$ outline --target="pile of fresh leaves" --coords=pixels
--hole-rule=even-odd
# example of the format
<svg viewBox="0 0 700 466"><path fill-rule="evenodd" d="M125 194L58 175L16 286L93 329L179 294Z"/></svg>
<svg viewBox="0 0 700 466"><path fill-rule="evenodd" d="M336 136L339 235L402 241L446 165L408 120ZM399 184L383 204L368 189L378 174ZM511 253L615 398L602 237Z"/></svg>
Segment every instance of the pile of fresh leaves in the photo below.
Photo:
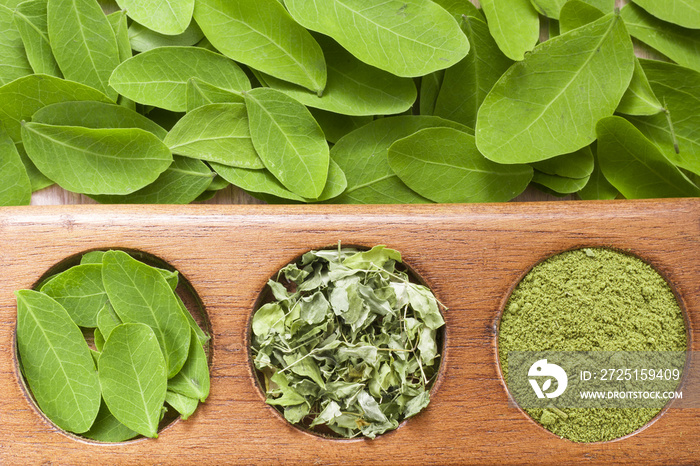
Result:
<svg viewBox="0 0 700 466"><path fill-rule="evenodd" d="M207 199L230 183L267 202L400 203L507 201L531 184L556 195L576 194L583 199L677 197L700 196L700 9L694 0L633 0L616 13L613 0L482 0L483 11L467 0L283 0L0 0L0 205L28 204L32 192L54 183L105 203L186 203ZM635 58L631 37L663 54L662 62ZM539 42L543 23L550 38Z"/></svg>
<svg viewBox="0 0 700 466"><path fill-rule="evenodd" d="M351 248L340 248L336 250L311 251L303 255L299 262L286 265L268 285L273 296L257 310L252 319L252 356L267 395L267 402L281 410L288 421L321 433L350 438L362 435L370 438L396 428L401 421L416 414L429 404L429 390L437 374L440 359L438 329L444 325L437 300L427 287L410 281L408 274L396 266L401 262L400 252L380 246L361 252Z"/></svg>
<svg viewBox="0 0 700 466"><path fill-rule="evenodd" d="M35 290L17 290L17 345L21 370L36 402L44 414L60 428L98 441L121 442L138 436L157 437L159 425L167 410L165 402L185 419L208 397L210 383L207 356L203 346L210 338L198 325L175 291L178 284L178 273L149 266L120 251L94 251L82 256L80 264L48 278ZM88 339L94 343L91 349Z"/></svg>

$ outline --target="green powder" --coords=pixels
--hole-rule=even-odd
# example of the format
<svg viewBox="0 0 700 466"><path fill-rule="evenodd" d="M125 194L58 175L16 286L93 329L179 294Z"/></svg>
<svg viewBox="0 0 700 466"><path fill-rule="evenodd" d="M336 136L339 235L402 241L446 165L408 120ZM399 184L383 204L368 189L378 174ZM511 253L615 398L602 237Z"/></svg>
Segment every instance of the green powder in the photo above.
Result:
<svg viewBox="0 0 700 466"><path fill-rule="evenodd" d="M516 287L507 303L501 320L498 340L501 365L505 379L508 375L507 357L508 351L685 351L687 346L685 321L681 310L667 282L649 265L637 258L608 249L581 249L561 253L535 266ZM650 421L660 410L649 408L560 409L526 409L530 416L556 435L578 442L606 441L624 436L640 428Z"/></svg>

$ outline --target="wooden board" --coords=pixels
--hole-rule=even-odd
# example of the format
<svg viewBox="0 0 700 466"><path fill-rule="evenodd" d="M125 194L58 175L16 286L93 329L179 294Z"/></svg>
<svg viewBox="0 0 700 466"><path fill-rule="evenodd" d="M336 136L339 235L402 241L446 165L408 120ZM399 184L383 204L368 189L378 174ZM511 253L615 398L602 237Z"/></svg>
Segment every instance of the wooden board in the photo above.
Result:
<svg viewBox="0 0 700 466"><path fill-rule="evenodd" d="M510 404L497 364L496 337L499 314L512 287L535 263L559 251L586 246L614 247L632 252L654 265L670 281L687 313L693 350L700 350L700 342L693 338L700 328L700 252L700 199L684 200L532 203L528 204L396 206L198 206L172 207L66 206L0 209L0 464L32 464L54 462L74 464L156 463L161 464L282 463L364 464L533 463L615 462L680 464L697 462L700 457L700 410L670 408L647 428L619 441L594 444L578 444L555 437ZM206 307L213 333L211 396L188 421L177 421L162 432L157 440L143 439L122 444L95 444L63 433L41 416L23 391L14 354L16 304L12 291L32 287L44 272L67 257L92 249L109 247L143 250L168 262L190 281ZM331 440L304 433L287 424L265 401L255 383L247 351L249 319L256 300L270 275L307 250L336 244L338 240L360 246L383 244L401 251L405 261L419 274L447 307L443 369L433 390L431 406L395 431L373 440Z"/></svg>

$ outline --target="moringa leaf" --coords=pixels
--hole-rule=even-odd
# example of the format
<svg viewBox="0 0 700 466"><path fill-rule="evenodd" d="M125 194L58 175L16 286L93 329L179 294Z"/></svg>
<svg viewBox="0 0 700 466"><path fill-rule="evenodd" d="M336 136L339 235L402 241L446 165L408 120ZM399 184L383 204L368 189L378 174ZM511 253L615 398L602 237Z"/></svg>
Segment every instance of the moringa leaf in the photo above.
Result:
<svg viewBox="0 0 700 466"><path fill-rule="evenodd" d="M117 314L124 323L144 323L153 329L165 359L166 372L169 379L178 373L187 359L190 339L190 327L171 288L158 270L134 259L123 251L107 251L103 258L103 282L111 304ZM143 288L151 292L144 296ZM117 419L120 416L113 411Z"/></svg>
<svg viewBox="0 0 700 466"><path fill-rule="evenodd" d="M118 66L110 78L110 85L124 96L141 104L155 106L175 112L184 112L187 108L187 83L192 78L198 78L205 82L229 91L238 92L250 89L250 83L246 75L235 62L216 53L204 49L192 47L160 47L137 55Z"/></svg>
<svg viewBox="0 0 700 466"><path fill-rule="evenodd" d="M246 107L243 103L222 103L201 106L189 112L174 126L165 139L166 143L174 153L188 157L240 168L260 169L265 167L252 144Z"/></svg>
<svg viewBox="0 0 700 466"><path fill-rule="evenodd" d="M21 121L30 119L35 112L43 107L54 103L70 101L81 101L85 100L111 103L110 99L100 92L82 84L46 75L31 75L16 80L0 88L0 102L4 102L0 107L0 121L14 142L21 142Z"/></svg>
<svg viewBox="0 0 700 466"><path fill-rule="evenodd" d="M602 172L596 154L595 159L595 163L593 171L586 186L580 190L578 194L581 199L586 200L611 200L617 198L620 193L610 183L605 177Z"/></svg>
<svg viewBox="0 0 700 466"><path fill-rule="evenodd" d="M561 11L563 7L567 2L567 0L531 0L532 4L538 12L542 15L552 19L559 20Z"/></svg>
<svg viewBox="0 0 700 466"><path fill-rule="evenodd" d="M597 125L598 143L598 155L602 172L607 180L627 199L675 197L700 197L700 189L696 186L674 165L663 155L659 149L628 121L620 117L610 117L601 120Z"/></svg>
<svg viewBox="0 0 700 466"><path fill-rule="evenodd" d="M123 323L108 301L100 310L97 315L97 326L105 339L108 339L112 331L112 330ZM99 264L101 267L101 259Z"/></svg>
<svg viewBox="0 0 700 466"><path fill-rule="evenodd" d="M532 177L532 168L526 165L501 165L486 159L478 152L472 135L450 128L426 128L393 143L388 150L388 159L390 167L406 185L419 194L435 202L500 202L509 200L521 193L526 188Z"/></svg>
<svg viewBox="0 0 700 466"><path fill-rule="evenodd" d="M116 102L118 94L108 84L109 76L120 63L120 59L117 41L113 30L105 15L95 0L48 0L47 13L48 35L54 57L66 79L82 83L97 89Z"/></svg>
<svg viewBox="0 0 700 466"><path fill-rule="evenodd" d="M68 101L45 106L32 115L32 122L62 126L75 126L96 129L123 128L121 129L137 128L150 132L162 140L166 137L167 131L148 118L134 111L119 105L92 101Z"/></svg>
<svg viewBox="0 0 700 466"><path fill-rule="evenodd" d="M525 53L533 50L538 41L540 27L538 14L530 0L481 0L481 5L487 20L490 32L503 54L512 60L519 61L524 59Z"/></svg>
<svg viewBox="0 0 700 466"><path fill-rule="evenodd" d="M586 186L589 180L590 176L587 176L583 178L570 178L557 175L553 175L535 170L531 181L537 185L542 186L558 194L569 194L578 192Z"/></svg>
<svg viewBox="0 0 700 466"><path fill-rule="evenodd" d="M185 396L197 399L204 403L209 394L210 384L210 380L207 356L194 330L195 329L191 329L190 345L187 359L181 370L173 377L168 382L168 390Z"/></svg>
<svg viewBox="0 0 700 466"><path fill-rule="evenodd" d="M82 434L84 437L103 442L109 442L113 443L122 442L129 440L139 435L138 433L125 426L112 415L107 406L103 401L100 406L96 419L90 430Z"/></svg>
<svg viewBox="0 0 700 466"><path fill-rule="evenodd" d="M102 282L102 264L87 264L75 266L55 276L41 287L40 291L58 302L68 313L76 324L82 327L92 328L97 327L98 314L107 301L107 295Z"/></svg>
<svg viewBox="0 0 700 466"><path fill-rule="evenodd" d="M31 200L32 188L30 180L20 155L14 143L0 125L0 206L6 206L29 205Z"/></svg>
<svg viewBox="0 0 700 466"><path fill-rule="evenodd" d="M125 426L147 437L156 438L167 387L167 365L160 350L159 343L154 332L148 325L141 323L126 323L115 327L106 342L98 363L99 379L105 403L115 418Z"/></svg>
<svg viewBox="0 0 700 466"><path fill-rule="evenodd" d="M206 344L210 339L211 337L201 329L198 323L194 319L194 318L180 297L176 294L179 306L188 323L190 327L194 332L196 337L202 345Z"/></svg>
<svg viewBox="0 0 700 466"><path fill-rule="evenodd" d="M22 144L16 144L15 146L20 156L22 162L26 170L30 183L32 192L38 191L54 184L54 182L48 178L39 171L26 153Z"/></svg>
<svg viewBox="0 0 700 466"><path fill-rule="evenodd" d="M187 103L187 112L190 112L202 106L217 103L243 103L244 99L242 94L237 92L228 91L209 84L197 78L190 78L187 83L186 93Z"/></svg>
<svg viewBox="0 0 700 466"><path fill-rule="evenodd" d="M692 0L632 0L635 4L640 6L652 15L660 19L686 28L695 29L700 29L700 5Z"/></svg>
<svg viewBox="0 0 700 466"><path fill-rule="evenodd" d="M513 65L491 90L479 111L477 119L476 140L478 148L485 157L498 163L523 163L539 161L575 151L592 143L595 139L595 124L602 118L612 115L628 86L634 70L634 58L631 41L619 16L610 14L593 23L552 39L540 45L524 60Z"/></svg>
<svg viewBox="0 0 700 466"><path fill-rule="evenodd" d="M373 116L351 116L334 113L314 108L310 108L309 110L322 129L327 141L334 144L341 138L352 131L365 125L373 121Z"/></svg>
<svg viewBox="0 0 700 466"><path fill-rule="evenodd" d="M21 0L4 0L0 5L0 86L3 86L15 80L24 76L31 75L33 71L24 48L22 37L14 19L14 14L13 9L19 4Z"/></svg>
<svg viewBox="0 0 700 466"><path fill-rule="evenodd" d="M679 64L700 72L700 31L687 29L659 20L634 4L629 4L621 9L621 15L630 34L637 39L662 53Z"/></svg>
<svg viewBox="0 0 700 466"><path fill-rule="evenodd" d="M149 29L161 34L170 35L175 35L183 33L187 28L191 22L195 4L195 0L115 0L120 8L127 11L128 16L135 21Z"/></svg>
<svg viewBox="0 0 700 466"><path fill-rule="evenodd" d="M264 88L256 88L246 93L245 98L250 125L250 133L253 145L265 166L287 189L300 196L311 199L317 199L322 193L327 181L329 161L329 149L322 131L306 107L280 91Z"/></svg>
<svg viewBox="0 0 700 466"><path fill-rule="evenodd" d="M182 420L188 419L194 412L199 404L199 400L195 398L191 398L168 390L166 393L165 401L179 413Z"/></svg>
<svg viewBox="0 0 700 466"><path fill-rule="evenodd" d="M430 0L393 0L368 4L362 0L286 0L285 5L296 21L308 29L330 36L349 52L360 60L375 67L401 77L416 77L449 67L463 58L469 52L469 44L450 14Z"/></svg>
<svg viewBox="0 0 700 466"><path fill-rule="evenodd" d="M28 155L41 172L67 190L87 194L129 194L153 182L172 163L172 156L168 148L154 135L140 129L95 129L67 126L56 126L37 123L25 123L22 128L22 136Z"/></svg>
<svg viewBox="0 0 700 466"><path fill-rule="evenodd" d="M130 47L137 52L145 52L159 47L168 46L193 46L203 39L203 33L195 21L192 21L183 33L176 35L165 35L143 26L137 22L133 22L128 29L128 39L130 43Z"/></svg>
<svg viewBox="0 0 700 466"><path fill-rule="evenodd" d="M559 20L560 24L560 30L562 34L586 25L591 23L603 17L605 13L599 9L583 0L568 0L562 8Z"/></svg>
<svg viewBox="0 0 700 466"><path fill-rule="evenodd" d="M232 59L275 77L298 85L318 93L322 92L326 84L326 67L322 51L309 32L294 21L278 0L241 0L234 2L223 0L197 0L193 16L212 45Z"/></svg>
<svg viewBox="0 0 700 466"><path fill-rule="evenodd" d="M45 74L59 77L63 77L53 54L49 41L47 27L47 0L27 0L18 5L14 12L14 23L22 39L27 58L31 66L35 73Z"/></svg>
<svg viewBox="0 0 700 466"><path fill-rule="evenodd" d="M20 290L15 293L17 300L17 347L21 361L22 370L36 402L47 417L60 428L77 433L86 432L93 423L98 412L100 404L100 386L92 357L80 330L60 304L42 293L30 290Z"/></svg>
<svg viewBox="0 0 700 466"><path fill-rule="evenodd" d="M440 70L424 76L420 78L419 99L419 115L433 115L437 99L444 77L445 70Z"/></svg>
<svg viewBox="0 0 700 466"><path fill-rule="evenodd" d="M126 12L122 10L123 11L117 11L108 15L107 18L114 33L117 44L119 55L119 61L120 63L125 61L133 56L132 49L129 39L128 25Z"/></svg>
<svg viewBox="0 0 700 466"><path fill-rule="evenodd" d="M652 90L647 77L638 59L635 59L635 69L629 87L623 96L616 110L617 113L621 113L629 115L655 115L665 110L663 106L659 101Z"/></svg>
<svg viewBox="0 0 700 466"><path fill-rule="evenodd" d="M587 146L575 152L558 156L547 160L532 163L531 166L536 170L543 173L568 178L585 178L591 175L594 168L594 157L591 148Z"/></svg>
<svg viewBox="0 0 700 466"><path fill-rule="evenodd" d="M439 5L452 15L459 24L465 15L477 18L484 22L487 21L482 11L478 8L469 0L433 0L433 2Z"/></svg>

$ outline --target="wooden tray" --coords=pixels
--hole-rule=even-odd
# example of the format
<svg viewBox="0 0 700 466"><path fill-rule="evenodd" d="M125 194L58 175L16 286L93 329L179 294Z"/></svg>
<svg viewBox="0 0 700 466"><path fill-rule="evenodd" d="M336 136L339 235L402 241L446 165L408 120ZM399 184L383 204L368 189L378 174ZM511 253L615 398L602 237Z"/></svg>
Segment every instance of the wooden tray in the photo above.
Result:
<svg viewBox="0 0 700 466"><path fill-rule="evenodd" d="M700 410L669 408L648 427L622 440L596 444L577 444L552 435L510 404L497 364L496 337L499 314L512 287L538 261L563 250L585 246L605 246L627 250L647 260L670 281L687 313L692 350L700 350L700 341L693 338L700 326L700 253L700 200L535 203L531 204L401 206L197 206L175 207L66 206L0 209L0 464L51 463L155 463L164 464L279 463L365 464L532 463L616 462L680 464L700 461ZM213 332L211 396L188 421L171 424L156 441L144 439L120 444L96 444L62 433L39 413L23 390L14 354L16 304L12 291L32 287L45 271L69 256L93 249L110 247L136 249L156 255L178 269L194 287L206 307ZM264 400L254 381L247 349L249 320L255 301L271 274L307 250L336 244L339 239L342 243L366 246L383 244L401 251L405 261L422 277L447 307L443 370L434 387L430 407L397 429L374 440L328 440L305 433L287 424Z"/></svg>

